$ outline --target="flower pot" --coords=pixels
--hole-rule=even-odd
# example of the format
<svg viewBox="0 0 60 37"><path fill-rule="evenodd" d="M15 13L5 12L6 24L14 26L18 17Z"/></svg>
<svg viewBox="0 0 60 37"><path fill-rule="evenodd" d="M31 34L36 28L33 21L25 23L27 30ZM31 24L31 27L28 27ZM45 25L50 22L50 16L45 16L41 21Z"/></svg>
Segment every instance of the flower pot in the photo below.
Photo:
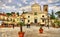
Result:
<svg viewBox="0 0 60 37"><path fill-rule="evenodd" d="M43 33L43 29L39 29L39 33Z"/></svg>
<svg viewBox="0 0 60 37"><path fill-rule="evenodd" d="M18 32L19 36L20 37L24 37L24 32Z"/></svg>

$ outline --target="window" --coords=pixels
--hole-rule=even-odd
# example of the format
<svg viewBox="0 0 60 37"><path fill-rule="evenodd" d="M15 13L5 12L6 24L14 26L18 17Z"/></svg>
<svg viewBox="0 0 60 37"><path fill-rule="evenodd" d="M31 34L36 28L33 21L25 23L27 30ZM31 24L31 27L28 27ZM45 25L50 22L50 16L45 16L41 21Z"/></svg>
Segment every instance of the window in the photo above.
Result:
<svg viewBox="0 0 60 37"><path fill-rule="evenodd" d="M41 16L44 17L44 15Z"/></svg>
<svg viewBox="0 0 60 37"><path fill-rule="evenodd" d="M12 21L15 22L15 20Z"/></svg>
<svg viewBox="0 0 60 37"><path fill-rule="evenodd" d="M47 11L47 8L44 10Z"/></svg>
<svg viewBox="0 0 60 37"><path fill-rule="evenodd" d="M30 16L27 17L30 18Z"/></svg>
<svg viewBox="0 0 60 37"><path fill-rule="evenodd" d="M23 21L23 20L22 19L22 21Z"/></svg>
<svg viewBox="0 0 60 37"><path fill-rule="evenodd" d="M37 15L37 12L35 12L34 15Z"/></svg>
<svg viewBox="0 0 60 37"><path fill-rule="evenodd" d="M17 18L17 21L19 21L19 18Z"/></svg>
<svg viewBox="0 0 60 37"><path fill-rule="evenodd" d="M30 20L27 21L30 22Z"/></svg>
<svg viewBox="0 0 60 37"><path fill-rule="evenodd" d="M10 19L11 21L13 20L11 19Z"/></svg>
<svg viewBox="0 0 60 37"><path fill-rule="evenodd" d="M7 20L8 21L9 21L8 17Z"/></svg>
<svg viewBox="0 0 60 37"><path fill-rule="evenodd" d="M41 21L44 22L44 20Z"/></svg>

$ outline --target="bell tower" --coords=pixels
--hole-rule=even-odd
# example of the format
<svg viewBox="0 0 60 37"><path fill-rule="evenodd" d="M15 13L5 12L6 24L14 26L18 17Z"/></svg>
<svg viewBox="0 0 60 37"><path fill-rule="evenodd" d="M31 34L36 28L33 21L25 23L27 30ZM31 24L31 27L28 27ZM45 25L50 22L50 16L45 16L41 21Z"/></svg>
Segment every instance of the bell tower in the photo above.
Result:
<svg viewBox="0 0 60 37"><path fill-rule="evenodd" d="M48 13L48 5L43 5L43 12Z"/></svg>

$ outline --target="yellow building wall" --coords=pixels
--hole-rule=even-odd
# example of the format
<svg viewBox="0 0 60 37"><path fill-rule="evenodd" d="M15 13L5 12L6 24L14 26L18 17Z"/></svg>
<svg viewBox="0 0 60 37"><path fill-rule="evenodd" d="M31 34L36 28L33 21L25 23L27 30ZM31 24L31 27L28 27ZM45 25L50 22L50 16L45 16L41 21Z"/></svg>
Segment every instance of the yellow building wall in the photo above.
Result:
<svg viewBox="0 0 60 37"><path fill-rule="evenodd" d="M46 17L47 19L47 15L43 13L35 15L29 14L25 14L25 19L26 17L25 22L26 25L28 22L29 19L31 21L29 23L33 22L34 24L34 19L37 19L37 23L44 24L46 23L41 21L43 20L41 19L43 14L45 19ZM30 18L27 17L30 16Z"/></svg>

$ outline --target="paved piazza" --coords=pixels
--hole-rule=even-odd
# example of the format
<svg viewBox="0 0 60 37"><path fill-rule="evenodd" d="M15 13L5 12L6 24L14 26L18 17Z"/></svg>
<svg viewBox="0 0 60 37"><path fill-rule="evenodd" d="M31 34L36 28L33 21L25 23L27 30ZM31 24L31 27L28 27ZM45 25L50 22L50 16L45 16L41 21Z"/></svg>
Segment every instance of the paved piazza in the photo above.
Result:
<svg viewBox="0 0 60 37"><path fill-rule="evenodd" d="M24 25L23 30L25 33L24 37L60 37L60 28L54 28L50 27L49 30L47 27L43 27L44 31L43 35L42 33L41 35L38 30L39 30L39 26L31 26L30 28L26 28L26 25L25 27ZM14 29L12 28L0 28L0 37L18 37L18 35L19 27L15 27Z"/></svg>

